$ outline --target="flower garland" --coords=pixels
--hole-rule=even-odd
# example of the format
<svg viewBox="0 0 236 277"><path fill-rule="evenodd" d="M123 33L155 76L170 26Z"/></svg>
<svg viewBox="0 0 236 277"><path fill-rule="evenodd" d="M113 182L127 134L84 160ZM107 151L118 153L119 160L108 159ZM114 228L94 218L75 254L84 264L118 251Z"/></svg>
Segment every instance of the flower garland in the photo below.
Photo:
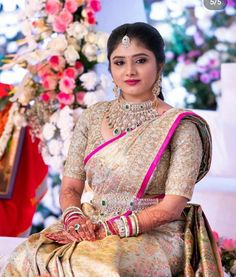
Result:
<svg viewBox="0 0 236 277"><path fill-rule="evenodd" d="M41 142L40 147L45 163L60 171L67 155L68 147L75 123L83 109L97 102L105 99L105 91L108 79L104 76L98 76L93 69L94 65L106 61L106 45L108 34L95 30L95 15L101 8L100 0L26 0L25 8L20 14L21 29L24 37L19 43L22 47L9 63L4 65L2 69L9 69L16 65L26 68L26 73L21 83L15 87L11 101L19 103L24 109L24 115L27 123L31 128L32 135L39 138Z"/></svg>

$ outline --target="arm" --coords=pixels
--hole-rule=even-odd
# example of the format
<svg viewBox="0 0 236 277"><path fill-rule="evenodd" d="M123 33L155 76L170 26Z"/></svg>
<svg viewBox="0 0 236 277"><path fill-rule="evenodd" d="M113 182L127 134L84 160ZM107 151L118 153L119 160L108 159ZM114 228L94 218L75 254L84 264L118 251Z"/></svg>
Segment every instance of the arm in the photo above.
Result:
<svg viewBox="0 0 236 277"><path fill-rule="evenodd" d="M142 211L138 214L138 218L141 232L145 232L166 223L179 219L182 212L192 195L194 186L199 172L202 156L202 142L198 131L196 125L189 121L184 121L180 123L173 137L170 145L171 153L170 166L169 166L167 178L165 186L166 187L165 192L166 196L164 197L163 201Z"/></svg>
<svg viewBox="0 0 236 277"><path fill-rule="evenodd" d="M71 206L75 206L81 208L81 202L80 202L82 194L84 187L84 181L83 181L73 178L65 176L64 176L62 180L62 183L59 198L60 204L62 211Z"/></svg>
<svg viewBox="0 0 236 277"><path fill-rule="evenodd" d="M139 223L140 233L146 232L167 223L176 220L180 217L182 212L185 207L188 200L187 198L181 196L173 195L166 195L162 202L156 205L149 207L142 211L137 215Z"/></svg>

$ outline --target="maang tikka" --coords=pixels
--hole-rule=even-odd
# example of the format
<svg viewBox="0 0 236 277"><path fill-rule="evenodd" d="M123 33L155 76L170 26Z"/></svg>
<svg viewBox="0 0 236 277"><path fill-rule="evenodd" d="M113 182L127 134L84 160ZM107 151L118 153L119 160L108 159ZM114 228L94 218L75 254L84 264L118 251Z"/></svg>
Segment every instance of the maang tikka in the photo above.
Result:
<svg viewBox="0 0 236 277"><path fill-rule="evenodd" d="M122 39L122 45L126 48L128 48L130 45L130 37L129 39L128 35L125 35Z"/></svg>

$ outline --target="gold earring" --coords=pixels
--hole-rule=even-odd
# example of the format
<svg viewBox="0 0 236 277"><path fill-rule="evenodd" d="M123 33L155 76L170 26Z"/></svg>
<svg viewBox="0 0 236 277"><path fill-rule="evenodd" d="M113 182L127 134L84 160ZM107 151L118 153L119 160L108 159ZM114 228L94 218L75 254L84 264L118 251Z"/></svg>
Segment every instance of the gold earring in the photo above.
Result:
<svg viewBox="0 0 236 277"><path fill-rule="evenodd" d="M161 90L161 75L159 75L159 76L155 83L154 84L152 91L153 94L157 99L159 95Z"/></svg>
<svg viewBox="0 0 236 277"><path fill-rule="evenodd" d="M117 99L119 97L120 91L119 87L114 83L114 82L113 80L114 86L113 90L115 98Z"/></svg>

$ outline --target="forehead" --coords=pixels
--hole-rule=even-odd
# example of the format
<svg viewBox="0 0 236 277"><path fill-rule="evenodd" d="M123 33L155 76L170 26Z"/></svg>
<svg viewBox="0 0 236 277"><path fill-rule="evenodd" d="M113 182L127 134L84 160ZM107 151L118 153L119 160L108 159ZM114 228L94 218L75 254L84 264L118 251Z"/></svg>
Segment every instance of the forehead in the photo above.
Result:
<svg viewBox="0 0 236 277"><path fill-rule="evenodd" d="M125 47L122 43L119 43L117 47L114 50L111 55L111 58L115 58L113 57L118 56L126 57L135 55L141 53L147 54L147 55L155 57L153 56L155 55L140 42L138 40L132 39L131 40L130 45L129 47Z"/></svg>

